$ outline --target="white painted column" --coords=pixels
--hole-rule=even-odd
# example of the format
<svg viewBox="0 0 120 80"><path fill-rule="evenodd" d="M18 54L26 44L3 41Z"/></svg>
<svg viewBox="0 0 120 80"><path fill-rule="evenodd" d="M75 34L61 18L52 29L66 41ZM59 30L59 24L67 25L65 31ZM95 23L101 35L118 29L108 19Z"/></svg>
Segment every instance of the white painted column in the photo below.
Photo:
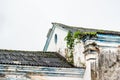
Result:
<svg viewBox="0 0 120 80"><path fill-rule="evenodd" d="M91 64L94 63L95 63L98 57L99 48L98 47L96 43L92 40L87 40L85 43L85 51L84 51L86 62L86 72L85 70L84 80L92 80L93 79L92 76L92 70L91 72L92 68L91 66L95 66Z"/></svg>
<svg viewBox="0 0 120 80"><path fill-rule="evenodd" d="M90 61L86 61L86 68L84 76L84 80L91 80L91 62Z"/></svg>

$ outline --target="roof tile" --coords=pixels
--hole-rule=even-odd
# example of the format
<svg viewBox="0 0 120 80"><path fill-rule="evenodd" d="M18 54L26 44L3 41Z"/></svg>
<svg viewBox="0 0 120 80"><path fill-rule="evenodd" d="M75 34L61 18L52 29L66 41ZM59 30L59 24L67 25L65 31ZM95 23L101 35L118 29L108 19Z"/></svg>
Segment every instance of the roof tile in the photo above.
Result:
<svg viewBox="0 0 120 80"><path fill-rule="evenodd" d="M49 52L35 51L23 51L9 50L0 50L0 64L6 64L21 65L25 65L36 66L40 66L55 67L73 67L73 65L69 64L64 57L63 57L57 53L55 52Z"/></svg>

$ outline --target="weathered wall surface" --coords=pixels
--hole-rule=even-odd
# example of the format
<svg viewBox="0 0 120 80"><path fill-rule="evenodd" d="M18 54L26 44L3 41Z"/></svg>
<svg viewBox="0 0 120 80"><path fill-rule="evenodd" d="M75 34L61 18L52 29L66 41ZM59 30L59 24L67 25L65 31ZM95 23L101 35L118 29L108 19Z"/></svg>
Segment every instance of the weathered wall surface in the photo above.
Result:
<svg viewBox="0 0 120 80"><path fill-rule="evenodd" d="M95 74L94 75L94 70L93 72L93 76L92 76L94 80L120 80L120 48L113 48L115 49L111 48L107 49L109 48L105 49L101 49L100 52L100 53L98 57L98 67L94 69L96 69Z"/></svg>
<svg viewBox="0 0 120 80"><path fill-rule="evenodd" d="M76 39L75 41L74 45L75 43L74 48L74 53L73 51L74 56L73 54L74 60L74 65L77 67L85 67L85 57L83 53L84 51L84 45L82 41L78 42L77 41Z"/></svg>
<svg viewBox="0 0 120 80"><path fill-rule="evenodd" d="M54 33L53 33L51 40L48 46L48 48L47 51L55 51L56 52L56 51L59 52L60 54L61 55L65 57L65 49L66 49L66 43L64 39L66 36L68 32L64 30L62 30L62 28L55 28ZM56 41L55 41L55 34L57 36ZM55 42L57 42L55 43Z"/></svg>

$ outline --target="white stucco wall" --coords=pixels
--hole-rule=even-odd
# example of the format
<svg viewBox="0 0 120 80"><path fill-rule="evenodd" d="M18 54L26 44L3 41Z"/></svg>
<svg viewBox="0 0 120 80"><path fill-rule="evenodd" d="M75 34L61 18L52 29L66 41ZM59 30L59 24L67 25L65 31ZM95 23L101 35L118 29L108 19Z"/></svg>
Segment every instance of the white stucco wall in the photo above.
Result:
<svg viewBox="0 0 120 80"><path fill-rule="evenodd" d="M59 52L62 56L66 56L65 55L66 41L64 39L66 36L68 32L68 31L61 28L56 27L54 31L53 35L49 44L47 51L54 51L57 52L55 51ZM56 39L54 39L55 37L55 34L57 34L57 42L56 45L54 40Z"/></svg>
<svg viewBox="0 0 120 80"><path fill-rule="evenodd" d="M83 53L84 51L84 46L82 41L77 42L79 41L77 40L75 40L75 41L74 45L75 43L74 50L74 54L73 52L74 56L73 54L74 58L74 65L78 67L83 67L83 64L85 64L85 57Z"/></svg>

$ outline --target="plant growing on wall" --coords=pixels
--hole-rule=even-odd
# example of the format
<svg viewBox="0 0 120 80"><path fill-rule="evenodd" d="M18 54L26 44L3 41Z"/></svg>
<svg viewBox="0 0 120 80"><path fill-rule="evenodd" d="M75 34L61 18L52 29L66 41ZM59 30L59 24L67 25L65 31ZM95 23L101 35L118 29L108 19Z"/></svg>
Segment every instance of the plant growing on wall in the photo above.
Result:
<svg viewBox="0 0 120 80"><path fill-rule="evenodd" d="M85 38L88 37L89 37L89 39L97 37L97 32L84 32L83 34Z"/></svg>
<svg viewBox="0 0 120 80"><path fill-rule="evenodd" d="M68 31L68 33L66 37L65 38L67 44L68 52L66 57L69 62L73 64L74 60L73 62L73 53L74 41L75 39L82 40L87 39L85 40L90 39L96 37L97 37L97 32L82 32L78 30L79 31L74 32L74 33L70 31ZM69 55L68 56L68 54L69 54Z"/></svg>
<svg viewBox="0 0 120 80"><path fill-rule="evenodd" d="M77 39L82 40L86 38L92 39L91 38L97 37L97 32L83 32L78 31L74 32L74 36L73 34L74 39Z"/></svg>
<svg viewBox="0 0 120 80"><path fill-rule="evenodd" d="M73 37L79 39L81 39L81 32L80 31L76 31L76 33L75 31Z"/></svg>
<svg viewBox="0 0 120 80"><path fill-rule="evenodd" d="M71 49L75 46L73 45L74 43L73 33L70 31L68 31L68 33L66 37L65 38L66 42L67 40L67 48Z"/></svg>
<svg viewBox="0 0 120 80"><path fill-rule="evenodd" d="M73 33L70 31L68 31L68 33L66 37L65 38L65 39L67 43L68 52L66 56L66 57L69 63L70 62L72 65L73 63L73 52L74 42Z"/></svg>

